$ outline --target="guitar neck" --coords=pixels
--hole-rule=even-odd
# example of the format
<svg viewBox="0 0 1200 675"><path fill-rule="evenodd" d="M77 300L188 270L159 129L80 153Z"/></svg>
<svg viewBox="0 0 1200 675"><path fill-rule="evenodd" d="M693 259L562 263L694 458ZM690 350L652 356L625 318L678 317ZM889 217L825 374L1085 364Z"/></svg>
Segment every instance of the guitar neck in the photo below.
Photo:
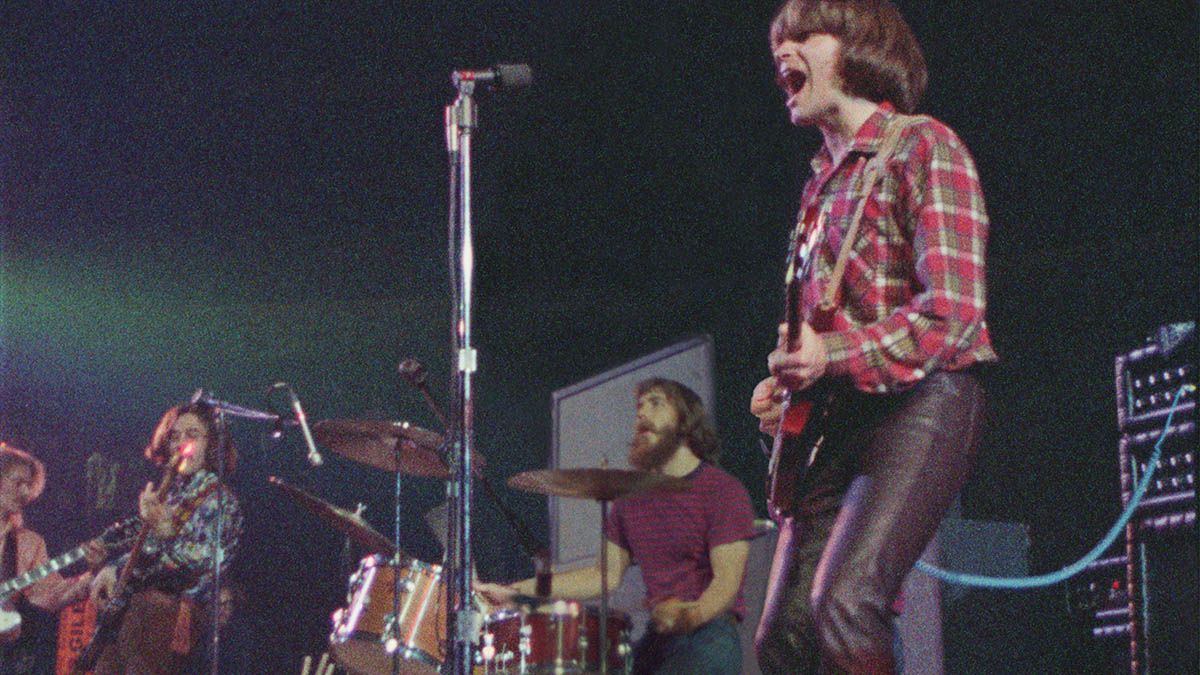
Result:
<svg viewBox="0 0 1200 675"><path fill-rule="evenodd" d="M84 558L86 553L86 545L81 545L33 569L0 584L0 602L9 596Z"/></svg>
<svg viewBox="0 0 1200 675"><path fill-rule="evenodd" d="M150 522L144 522L135 539L127 561L119 573L114 588L114 597L124 595L127 585L132 577L133 571L138 565L143 554L143 546L152 528ZM159 501L163 501L168 493L174 479L178 474L179 466L185 458L181 453L172 458L156 491L156 496Z"/></svg>

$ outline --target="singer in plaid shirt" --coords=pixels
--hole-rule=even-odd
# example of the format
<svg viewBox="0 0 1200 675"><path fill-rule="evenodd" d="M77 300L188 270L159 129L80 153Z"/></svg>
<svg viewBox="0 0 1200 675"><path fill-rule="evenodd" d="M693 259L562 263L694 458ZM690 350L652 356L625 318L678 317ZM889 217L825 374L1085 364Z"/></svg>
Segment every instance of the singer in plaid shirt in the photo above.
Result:
<svg viewBox="0 0 1200 675"><path fill-rule="evenodd" d="M985 305L984 258L988 221L973 159L952 130L933 119L905 128L885 173L870 195L855 246L850 250L832 327L821 335L828 357L827 375L844 377L857 389L874 394L906 389L934 370L958 371L976 362L995 360L984 318ZM825 213L823 239L814 250L813 272L804 283L800 310L808 320L828 286L838 254L860 197L863 168L882 141L884 131L896 118L893 105L884 101L859 130L845 160L835 164L824 146L812 163L813 175L805 186L802 210L819 209Z"/></svg>
<svg viewBox="0 0 1200 675"><path fill-rule="evenodd" d="M816 388L813 399L834 401L829 418L816 418L824 438L782 521L766 602L755 640L761 668L768 673L895 673L893 621L903 580L933 535L974 464L983 404L978 365L995 360L985 320L985 254L988 220L974 162L957 134L933 118L912 116L928 80L923 57L910 28L889 0L788 0L771 26L770 45L792 123L816 128L824 138L801 198L801 211L788 261L800 285L789 310L799 321L797 336L781 324L776 348L767 358L770 375L756 386L750 406L765 433L796 433L793 415L781 420L782 402ZM874 184L864 179L870 161L884 161ZM834 271L846 240L850 240L840 280ZM862 215L855 232L851 226L861 205Z"/></svg>

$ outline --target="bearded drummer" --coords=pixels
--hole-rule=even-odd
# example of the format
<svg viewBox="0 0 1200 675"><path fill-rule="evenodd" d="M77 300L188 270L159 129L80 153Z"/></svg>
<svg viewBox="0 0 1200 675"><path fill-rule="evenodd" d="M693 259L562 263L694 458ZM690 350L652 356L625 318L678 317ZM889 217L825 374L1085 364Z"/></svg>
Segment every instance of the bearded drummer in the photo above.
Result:
<svg viewBox="0 0 1200 675"><path fill-rule="evenodd" d="M656 378L641 382L636 388L637 413L634 437L630 445L629 461L635 468L689 480L692 489L680 492L650 492L614 501L605 536L609 578L619 580L632 562L640 565L646 588L645 605L651 609L651 621L645 636L634 648L634 673L688 673L737 674L742 667L742 652L737 625L745 615L742 585L753 529L753 512L748 492L738 480L717 466L720 445L698 394L677 381ZM552 575L554 597L577 600L596 598L602 593L600 564ZM495 606L511 605L516 595L534 595L536 588L535 578L510 584L476 583L476 591Z"/></svg>

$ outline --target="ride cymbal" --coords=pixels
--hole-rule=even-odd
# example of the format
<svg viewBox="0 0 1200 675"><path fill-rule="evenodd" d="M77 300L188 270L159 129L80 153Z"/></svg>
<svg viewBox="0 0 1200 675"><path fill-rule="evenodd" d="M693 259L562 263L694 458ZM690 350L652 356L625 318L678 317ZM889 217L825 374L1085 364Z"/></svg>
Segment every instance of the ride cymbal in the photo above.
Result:
<svg viewBox="0 0 1200 675"><path fill-rule="evenodd" d="M514 489L548 495L609 501L635 494L653 491L677 492L690 489L690 482L684 478L672 477L661 474L641 471L597 468L579 468L575 469L537 470L524 472L511 477L507 484Z"/></svg>
<svg viewBox="0 0 1200 675"><path fill-rule="evenodd" d="M442 457L443 435L404 422L381 420L330 420L317 421L311 428L318 442L353 461L386 471L424 477L446 479L450 477L448 468ZM484 459L478 452L474 452L471 459L478 470L484 465Z"/></svg>

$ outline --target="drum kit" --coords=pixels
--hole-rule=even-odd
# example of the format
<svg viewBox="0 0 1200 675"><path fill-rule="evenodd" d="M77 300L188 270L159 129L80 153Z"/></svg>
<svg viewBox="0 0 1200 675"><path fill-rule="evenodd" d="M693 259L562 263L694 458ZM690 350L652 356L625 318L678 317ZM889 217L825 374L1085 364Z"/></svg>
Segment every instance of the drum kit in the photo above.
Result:
<svg viewBox="0 0 1200 675"><path fill-rule="evenodd" d="M369 552L348 580L347 605L333 612L330 650L339 667L357 675L382 675L393 672L428 674L439 673L447 657L447 583L443 566L410 558L390 539L372 528L359 514L338 507L272 476L270 482L324 523ZM475 674L631 672L632 662L628 616L608 609L605 546L601 546L602 595L598 609L575 602L541 597L520 597L521 604L488 612L481 599L474 599L485 620L476 632ZM383 471L446 480L451 476L441 455L443 440L440 434L402 422L363 420L324 420L313 425L313 433L322 445L351 460ZM646 472L600 468L528 471L512 477L507 485L522 491L601 502L602 528L606 527L608 502L634 494L688 489L686 480ZM483 467L483 458L477 457L474 466Z"/></svg>

